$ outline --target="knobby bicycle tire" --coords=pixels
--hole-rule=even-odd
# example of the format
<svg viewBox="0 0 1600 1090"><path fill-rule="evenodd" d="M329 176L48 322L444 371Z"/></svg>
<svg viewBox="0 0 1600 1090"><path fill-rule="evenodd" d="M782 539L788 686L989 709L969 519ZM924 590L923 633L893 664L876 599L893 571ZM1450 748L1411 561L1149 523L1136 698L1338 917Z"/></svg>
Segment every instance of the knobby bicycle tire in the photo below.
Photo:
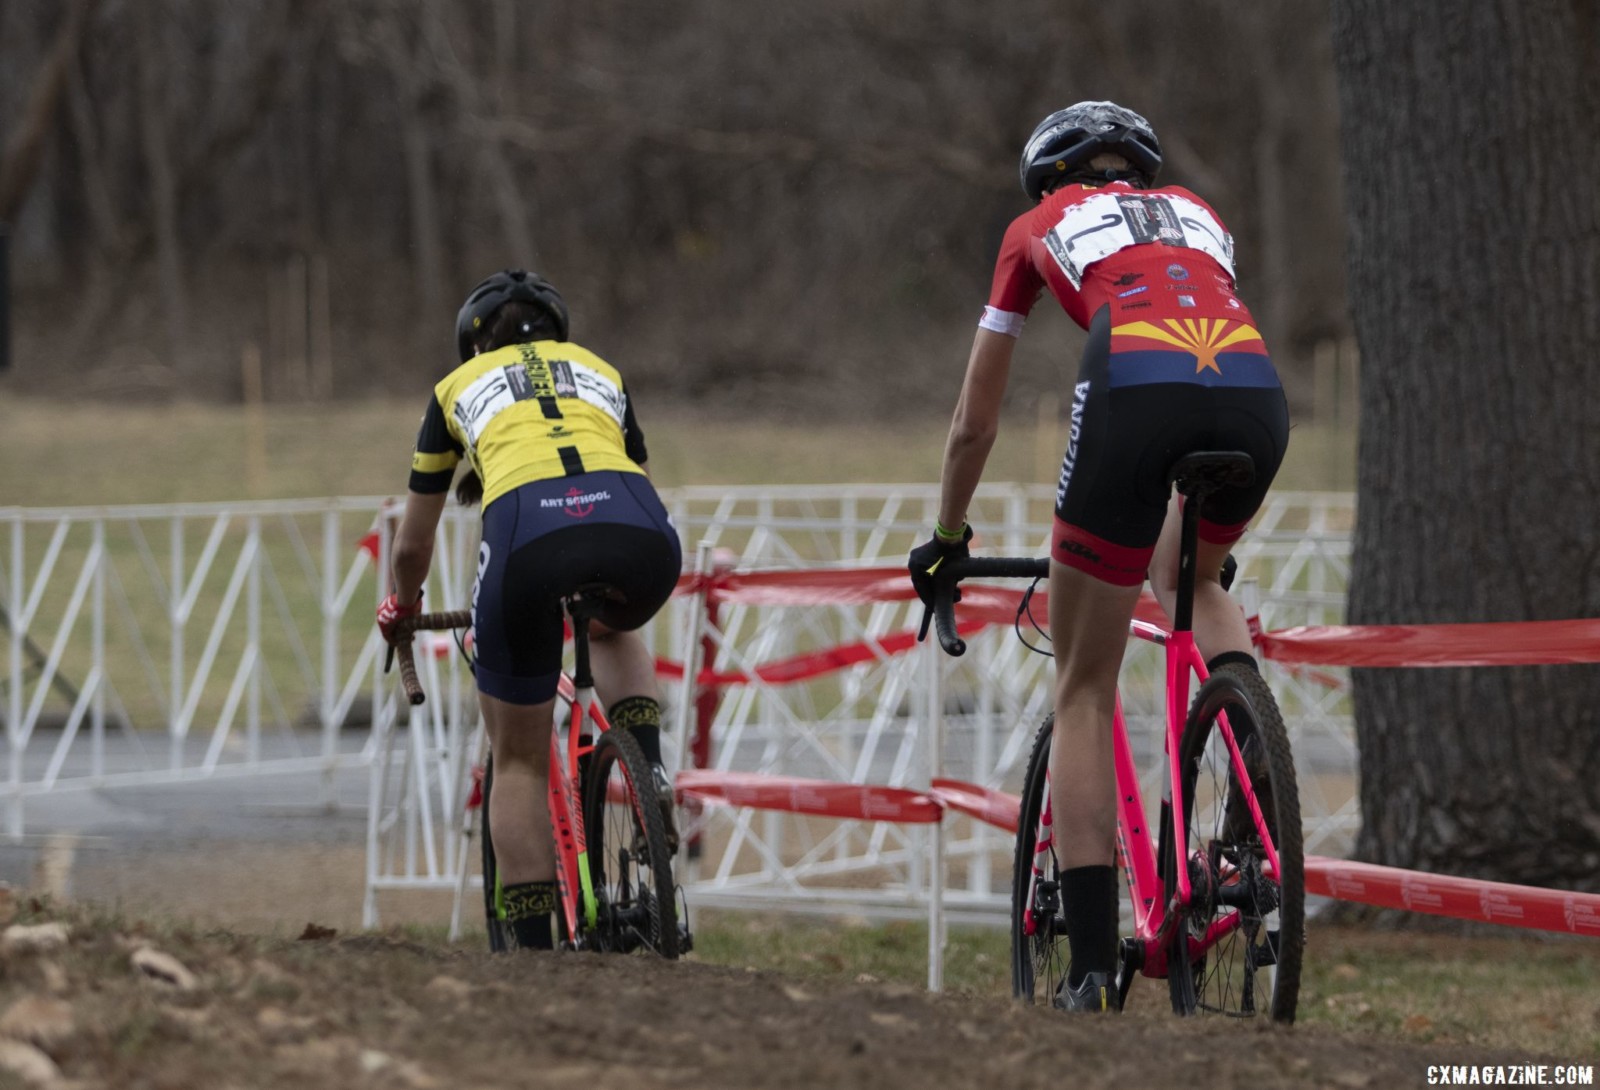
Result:
<svg viewBox="0 0 1600 1090"><path fill-rule="evenodd" d="M1188 915L1175 933L1168 951L1169 990L1176 1013L1215 1012L1246 1018L1268 1013L1276 1022L1291 1023L1295 1017L1304 946L1303 836L1295 773L1287 732L1273 696L1259 673L1246 665L1232 664L1219 668L1197 691L1180 741L1181 803L1187 843L1170 847L1163 871L1174 874L1176 865L1188 866L1193 893ZM1217 728L1219 715L1226 713L1237 742L1256 737L1259 746L1250 755L1253 786L1275 840L1279 866L1275 879L1262 874L1266 855L1240 796L1232 799L1236 814L1229 820L1229 801L1240 789L1231 774L1226 746ZM1189 939L1201 937L1215 921L1236 920L1236 924L1210 948L1190 959Z"/></svg>
<svg viewBox="0 0 1600 1090"><path fill-rule="evenodd" d="M1058 986L1066 979L1070 966L1070 956L1061 913L1061 894L1054 850L1049 850L1038 885L1032 881L1039 821L1048 784L1048 768L1055 715L1046 715L1038 731L1027 765L1019 810L1013 870L1011 912L1012 980L1014 998L1027 1003L1052 1004ZM1026 934L1026 913L1032 908L1036 928L1032 935Z"/></svg>
<svg viewBox="0 0 1600 1090"><path fill-rule="evenodd" d="M589 871L599 907L595 924L585 936L585 945L604 951L625 952L648 950L670 960L680 955L681 937L677 919L676 894L664 823L649 765L636 739L625 730L607 730L600 735L590 756L584 776L582 809ZM621 800L613 799L609 784L616 775Z"/></svg>

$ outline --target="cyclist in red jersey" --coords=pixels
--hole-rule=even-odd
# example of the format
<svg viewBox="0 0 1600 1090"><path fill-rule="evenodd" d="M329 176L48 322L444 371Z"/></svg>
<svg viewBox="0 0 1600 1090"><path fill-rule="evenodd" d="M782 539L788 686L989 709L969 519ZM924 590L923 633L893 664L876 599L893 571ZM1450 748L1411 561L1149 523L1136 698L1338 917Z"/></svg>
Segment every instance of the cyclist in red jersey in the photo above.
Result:
<svg viewBox="0 0 1600 1090"><path fill-rule="evenodd" d="M1050 625L1056 662L1055 723L1050 765L1053 821L1071 958L1071 973L1054 1002L1065 1009L1102 1010L1114 1003L1118 912L1112 724L1125 635L1145 578L1170 614L1177 591L1178 516L1167 473L1181 456L1198 450L1243 450L1253 457L1257 477L1250 486L1225 489L1208 501L1200 526L1193 616L1196 641L1212 668L1232 660L1255 664L1244 616L1219 584L1222 564L1263 500L1287 445L1287 407L1273 363L1235 286L1233 240L1213 208L1186 188L1152 186L1161 163L1159 143L1145 118L1111 102L1082 102L1046 117L1027 141L1020 164L1021 185L1035 206L1015 219L1005 234L946 445L938 521L931 539L910 553L911 579L925 602L931 600L931 574L943 558L965 556L973 533L965 515L996 435L1014 344L1034 303L1046 290L1089 335L1076 382L1051 540Z"/></svg>

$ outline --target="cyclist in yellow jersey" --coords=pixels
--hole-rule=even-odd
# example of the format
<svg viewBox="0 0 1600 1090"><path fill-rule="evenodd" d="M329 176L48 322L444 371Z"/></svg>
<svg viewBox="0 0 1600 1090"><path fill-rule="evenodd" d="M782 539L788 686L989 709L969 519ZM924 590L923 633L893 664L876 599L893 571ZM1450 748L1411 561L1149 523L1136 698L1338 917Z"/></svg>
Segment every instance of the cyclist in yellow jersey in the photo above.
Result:
<svg viewBox="0 0 1600 1090"><path fill-rule="evenodd" d="M417 436L407 501L393 547L393 592L378 609L378 624L387 640L399 618L419 612L436 530L456 468L464 458L471 468L456 488L462 503L483 501L483 532L472 604L476 649L475 673L495 767L489 817L508 921L518 946L549 949L555 898L555 858L546 800L551 729L564 640L560 600L584 584L605 584L613 591L592 630L592 668L612 726L631 729L651 763L673 842L672 785L661 764L659 696L652 657L636 631L667 602L682 568L679 538L645 471L648 453L620 372L592 352L567 340L569 321L566 303L548 281L521 270L507 270L487 278L470 293L456 320L461 365L436 385Z"/></svg>

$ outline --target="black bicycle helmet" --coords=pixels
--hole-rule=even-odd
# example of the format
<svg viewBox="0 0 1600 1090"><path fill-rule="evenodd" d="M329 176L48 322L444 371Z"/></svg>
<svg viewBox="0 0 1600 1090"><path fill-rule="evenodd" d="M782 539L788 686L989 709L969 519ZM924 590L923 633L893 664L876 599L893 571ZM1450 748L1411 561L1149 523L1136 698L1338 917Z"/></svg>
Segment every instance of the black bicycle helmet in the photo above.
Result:
<svg viewBox="0 0 1600 1090"><path fill-rule="evenodd" d="M1160 147L1151 125L1139 114L1108 101L1084 101L1055 112L1039 123L1026 143L1020 161L1019 174L1023 189L1031 200L1039 201L1051 179L1071 174L1102 152L1114 152L1126 158L1145 185L1151 184L1162 163Z"/></svg>
<svg viewBox="0 0 1600 1090"><path fill-rule="evenodd" d="M474 336L503 304L514 301L531 303L546 312L555 328L556 340L568 340L569 316L566 304L557 290L540 276L520 269L510 269L495 273L478 284L469 294L458 313L457 324L458 349L463 363L474 355Z"/></svg>

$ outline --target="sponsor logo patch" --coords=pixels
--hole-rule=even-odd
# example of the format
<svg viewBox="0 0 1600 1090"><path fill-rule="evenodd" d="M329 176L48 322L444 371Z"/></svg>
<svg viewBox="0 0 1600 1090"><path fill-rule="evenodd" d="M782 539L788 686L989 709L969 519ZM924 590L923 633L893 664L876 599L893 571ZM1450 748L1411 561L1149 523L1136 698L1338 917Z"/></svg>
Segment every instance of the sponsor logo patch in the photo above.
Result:
<svg viewBox="0 0 1600 1090"><path fill-rule="evenodd" d="M586 517L594 511L596 504L611 500L610 491L603 490L584 493L574 486L561 497L548 497L541 499L540 506L544 509L559 509L567 516L580 519Z"/></svg>
<svg viewBox="0 0 1600 1090"><path fill-rule="evenodd" d="M1193 295L1178 295L1177 298L1178 305L1181 307L1193 307L1196 305Z"/></svg>
<svg viewBox="0 0 1600 1090"><path fill-rule="evenodd" d="M1117 298L1126 298L1143 293L1149 290L1147 285L1142 285L1117 293Z"/></svg>
<svg viewBox="0 0 1600 1090"><path fill-rule="evenodd" d="M1086 381L1075 384L1074 401L1071 413L1068 440L1056 495L1056 507L1060 507L1066 495L1077 457L1087 399L1092 385Z"/></svg>
<svg viewBox="0 0 1600 1090"><path fill-rule="evenodd" d="M1167 267L1166 271L1169 278L1180 281L1187 280L1190 275L1189 270L1185 267L1179 264L1172 264Z"/></svg>

